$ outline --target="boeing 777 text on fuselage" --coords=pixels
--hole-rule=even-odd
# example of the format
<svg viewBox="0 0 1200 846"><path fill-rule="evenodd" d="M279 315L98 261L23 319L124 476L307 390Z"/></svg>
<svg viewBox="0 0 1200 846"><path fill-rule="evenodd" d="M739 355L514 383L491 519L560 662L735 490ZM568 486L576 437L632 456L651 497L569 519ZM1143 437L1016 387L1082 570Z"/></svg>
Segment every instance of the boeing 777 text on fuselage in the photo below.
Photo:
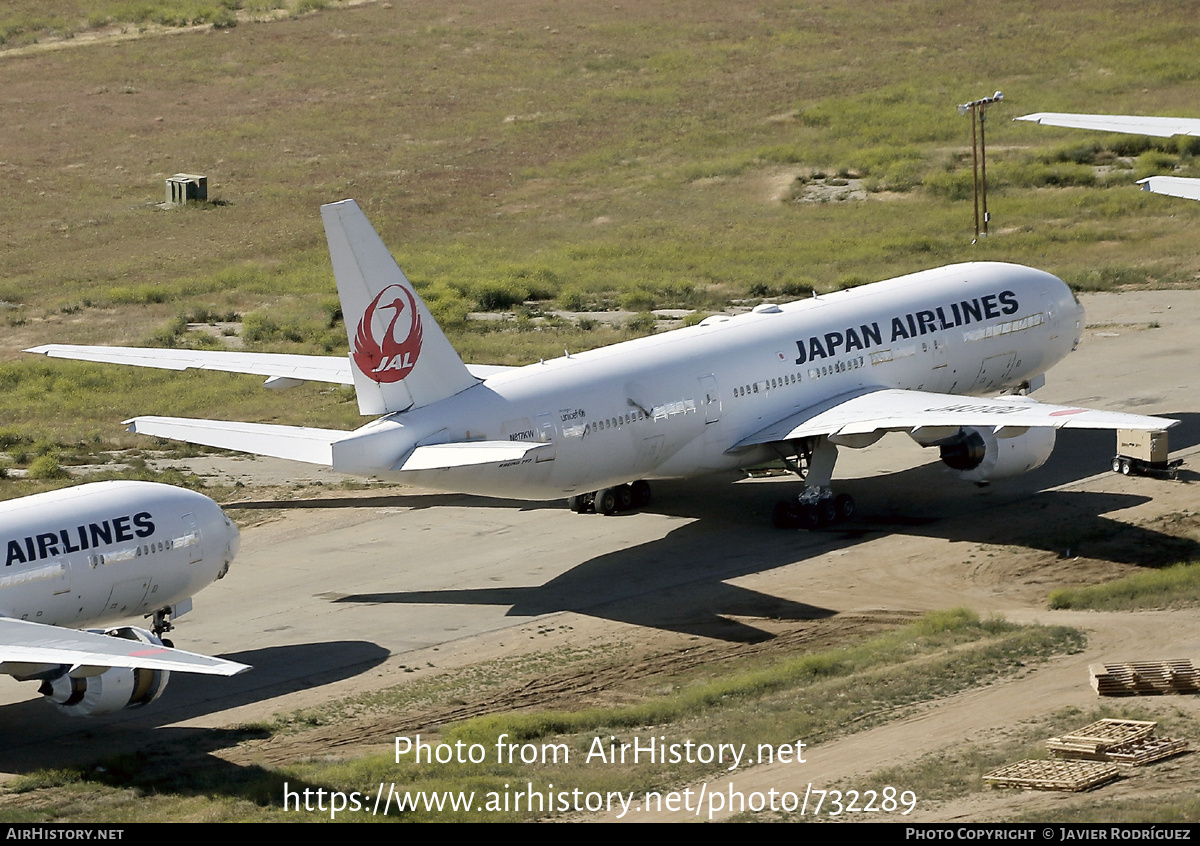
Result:
<svg viewBox="0 0 1200 846"><path fill-rule="evenodd" d="M889 431L904 431L922 446L937 446L944 462L968 481L982 482L1033 470L1049 458L1058 428L1159 430L1174 426L1174 420L1038 403L1024 394L1044 383L1044 373L1076 347L1083 329L1083 310L1063 281L1043 271L1004 263L972 263L947 266L788 304L763 304L742 315L711 317L694 326L516 368L465 366L355 201L347 200L321 208L351 348L348 357L46 345L28 351L50 356L178 369L197 368L264 375L270 388L317 380L355 386L361 414L382 416L354 431L167 417L138 417L126 422L134 432L328 466L339 471L401 481L432 489L536 500L566 496L574 510L609 513L649 502L651 481L750 467L781 458L804 479L803 493L776 509L779 524L815 526L851 516L855 503L830 489L838 449L867 447Z"/></svg>

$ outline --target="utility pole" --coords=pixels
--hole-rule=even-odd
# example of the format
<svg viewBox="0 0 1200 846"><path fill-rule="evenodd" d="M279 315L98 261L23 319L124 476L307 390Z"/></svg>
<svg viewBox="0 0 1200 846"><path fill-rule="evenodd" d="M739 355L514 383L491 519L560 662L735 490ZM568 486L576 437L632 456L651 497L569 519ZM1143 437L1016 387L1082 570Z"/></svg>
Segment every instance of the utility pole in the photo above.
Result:
<svg viewBox="0 0 1200 846"><path fill-rule="evenodd" d="M986 156L985 135L986 107L992 104L1003 100L1003 92L997 91L991 96L957 106L960 115L972 114L972 146L974 191L975 243L981 235L986 236L988 232L989 214L987 210L986 187ZM976 131L976 120L978 124L978 142ZM982 233L981 230L981 203L982 205Z"/></svg>

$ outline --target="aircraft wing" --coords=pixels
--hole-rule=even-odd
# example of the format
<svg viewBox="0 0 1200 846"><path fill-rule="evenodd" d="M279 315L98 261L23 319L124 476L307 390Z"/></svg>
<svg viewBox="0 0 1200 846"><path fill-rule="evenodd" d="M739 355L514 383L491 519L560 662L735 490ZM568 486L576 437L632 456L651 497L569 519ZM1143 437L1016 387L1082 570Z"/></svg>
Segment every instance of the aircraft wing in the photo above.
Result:
<svg viewBox="0 0 1200 846"><path fill-rule="evenodd" d="M230 676L238 674L250 669L248 665L226 660L91 632L69 629L10 618L0 618L0 670L18 675L28 675L56 667L69 667L73 673L81 668L140 668Z"/></svg>
<svg viewBox="0 0 1200 846"><path fill-rule="evenodd" d="M1139 180L1138 184L1143 186L1143 190L1147 190L1156 193L1188 199L1200 200L1200 179L1181 177L1155 176Z"/></svg>
<svg viewBox="0 0 1200 846"><path fill-rule="evenodd" d="M233 351L142 348L48 344L24 350L50 357L176 370L199 369L259 375L276 378L326 382L353 385L348 357L300 355L296 354L250 353Z"/></svg>
<svg viewBox="0 0 1200 846"><path fill-rule="evenodd" d="M1014 118L1014 120L1029 121L1044 125L1095 130L1160 137L1169 137L1177 135L1200 136L1200 119L1191 118L1057 113L1048 112L1031 114Z"/></svg>
<svg viewBox="0 0 1200 846"><path fill-rule="evenodd" d="M1200 119L1172 117L1153 117L1122 115L1096 115L1061 113L1035 113L1013 119L1047 125L1162 137L1169 137L1177 135L1200 136ZM1137 181L1143 190L1186 199L1200 200L1200 179L1180 177L1156 176Z"/></svg>
<svg viewBox="0 0 1200 846"><path fill-rule="evenodd" d="M1002 437L1005 429L1019 435L1024 429L1041 427L1066 428L1164 430L1180 422L1171 419L1046 404L1021 396L982 398L895 389L876 389L846 394L796 413L740 441L730 451L756 445L826 435L836 440L840 436L864 435L880 431L903 431L915 435L924 429L931 435L938 429L950 430L960 427L990 428Z"/></svg>
<svg viewBox="0 0 1200 846"><path fill-rule="evenodd" d="M50 357L176 370L196 369L257 375L268 377L267 387L288 387L300 381L315 381L353 386L349 357L208 350L170 349L48 344L24 350ZM482 379L513 368L495 365L466 365L472 376Z"/></svg>

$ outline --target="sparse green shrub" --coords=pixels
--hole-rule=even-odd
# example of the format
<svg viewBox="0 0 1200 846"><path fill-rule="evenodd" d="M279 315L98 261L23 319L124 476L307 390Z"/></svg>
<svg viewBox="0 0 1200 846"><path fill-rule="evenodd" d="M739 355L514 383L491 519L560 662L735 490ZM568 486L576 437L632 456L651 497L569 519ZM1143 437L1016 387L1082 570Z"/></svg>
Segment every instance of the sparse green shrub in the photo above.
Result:
<svg viewBox="0 0 1200 846"><path fill-rule="evenodd" d="M1105 149L1103 144L1093 141L1078 143L1056 149L1040 157L1040 161L1047 164L1061 162L1092 165L1096 163L1098 155Z"/></svg>
<svg viewBox="0 0 1200 846"><path fill-rule="evenodd" d="M1200 602L1200 563L1184 563L1161 569L1136 572L1124 578L1100 584L1077 588L1063 588L1052 591L1049 596L1049 607L1056 609L1080 609L1123 610L1168 607L1174 605L1194 605Z"/></svg>
<svg viewBox="0 0 1200 846"><path fill-rule="evenodd" d="M1073 291L1105 291L1124 286L1145 284L1147 277L1146 270L1130 267L1109 267L1093 268L1073 273L1063 273L1062 278Z"/></svg>
<svg viewBox="0 0 1200 846"><path fill-rule="evenodd" d="M479 308L484 311L506 310L522 303L528 298L528 290L523 286L519 286L507 281L484 283L474 288L471 292L475 299Z"/></svg>
<svg viewBox="0 0 1200 846"><path fill-rule="evenodd" d="M619 299L620 306L622 310L644 312L652 310L656 307L656 302L654 293L645 289L637 289L621 295Z"/></svg>
<svg viewBox="0 0 1200 846"><path fill-rule="evenodd" d="M59 462L57 456L50 454L43 454L30 463L27 473L27 478L42 480L67 478L68 474Z"/></svg>
<svg viewBox="0 0 1200 846"><path fill-rule="evenodd" d="M1061 162L1048 163L1031 161L1005 161L999 162L988 170L988 189L1010 186L1038 188L1052 186L1064 187L1073 186L1090 186L1095 184L1096 180L1095 172L1090 165Z"/></svg>
<svg viewBox="0 0 1200 846"><path fill-rule="evenodd" d="M924 179L924 187L933 196L948 200L959 201L972 198L974 190L974 177L970 171L962 170L955 170L936 173Z"/></svg>
<svg viewBox="0 0 1200 846"><path fill-rule="evenodd" d="M560 308L566 311L579 312L588 310L590 304L584 292L575 288L571 288L560 291L557 298Z"/></svg>
<svg viewBox="0 0 1200 846"><path fill-rule="evenodd" d="M657 323L657 317L649 312L635 315L627 320L624 327L631 333L641 335L654 333Z"/></svg>
<svg viewBox="0 0 1200 846"><path fill-rule="evenodd" d="M1182 156L1189 157L1200 155L1200 136L1191 135L1189 136L1178 136L1176 148L1178 153Z"/></svg>
<svg viewBox="0 0 1200 846"><path fill-rule="evenodd" d="M783 283L779 288L781 294L790 297L795 297L810 296L816 290L817 284L815 280L805 277L801 277Z"/></svg>
<svg viewBox="0 0 1200 846"><path fill-rule="evenodd" d="M1138 179L1156 175L1169 174L1174 171L1177 161L1177 156L1157 150L1150 150L1139 155L1135 169Z"/></svg>
<svg viewBox="0 0 1200 846"><path fill-rule="evenodd" d="M1108 136L1103 145L1113 151L1116 155L1124 157L1135 157L1157 146L1154 139L1146 136L1142 136L1121 134Z"/></svg>
<svg viewBox="0 0 1200 846"><path fill-rule="evenodd" d="M278 336L280 328L277 322L263 313L253 312L244 316L243 323L242 338L249 343L255 343L270 340Z"/></svg>
<svg viewBox="0 0 1200 846"><path fill-rule="evenodd" d="M0 428L0 449L9 450L11 447L29 442L29 438L16 429L11 427Z"/></svg>

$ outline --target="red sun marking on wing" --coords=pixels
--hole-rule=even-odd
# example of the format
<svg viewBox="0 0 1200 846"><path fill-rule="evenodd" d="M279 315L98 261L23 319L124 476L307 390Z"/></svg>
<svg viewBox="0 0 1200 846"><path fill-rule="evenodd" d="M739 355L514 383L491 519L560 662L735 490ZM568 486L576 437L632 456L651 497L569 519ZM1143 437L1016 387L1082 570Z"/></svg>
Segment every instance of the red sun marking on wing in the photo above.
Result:
<svg viewBox="0 0 1200 846"><path fill-rule="evenodd" d="M414 295L401 285L390 285L378 294L365 311L359 322L351 356L357 367L369 378L379 383L390 383L402 380L412 372L420 353L423 335L423 328ZM377 310L385 320L390 309L392 313L385 328L380 330L375 319ZM403 335L397 336L397 329L403 330Z"/></svg>

